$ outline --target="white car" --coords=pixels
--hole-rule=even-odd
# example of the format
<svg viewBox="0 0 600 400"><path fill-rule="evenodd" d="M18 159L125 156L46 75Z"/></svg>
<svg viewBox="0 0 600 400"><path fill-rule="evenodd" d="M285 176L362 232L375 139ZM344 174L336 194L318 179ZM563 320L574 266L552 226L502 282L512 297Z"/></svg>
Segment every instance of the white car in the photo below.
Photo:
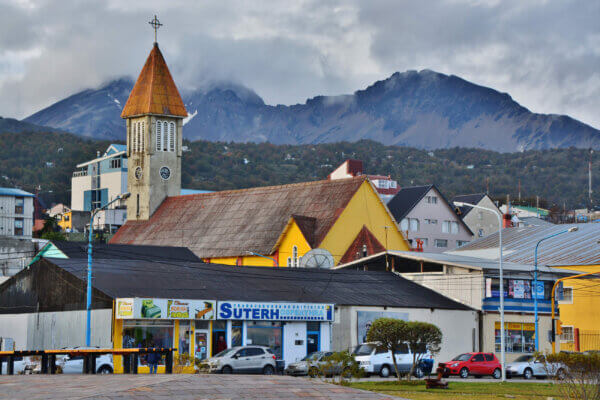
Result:
<svg viewBox="0 0 600 400"><path fill-rule="evenodd" d="M564 365L557 363L547 363L544 356L535 357L534 355L523 355L507 365L506 372L507 377L522 377L525 379L531 379L534 377L538 378L550 376L554 376L563 379L566 369Z"/></svg>
<svg viewBox="0 0 600 400"><path fill-rule="evenodd" d="M73 356L67 355L61 356L57 356L56 365L61 368L63 374L79 374L83 373L84 359L83 355L77 355ZM114 368L112 354L103 354L96 357L96 374L110 374L114 372ZM73 350L90 349L97 349L93 347L88 348L82 347L77 347Z"/></svg>
<svg viewBox="0 0 600 400"><path fill-rule="evenodd" d="M268 375L275 373L276 369L276 357L270 348L262 346L238 346L227 349L204 361L204 363L208 368L209 372L214 373L221 373L225 374L238 373L260 373Z"/></svg>
<svg viewBox="0 0 600 400"><path fill-rule="evenodd" d="M34 370L40 363L32 360L28 357L16 357L13 364L14 368L14 374L23 374L32 373ZM3 375L8 373L8 363L9 362L5 361L0 364L0 371Z"/></svg>
<svg viewBox="0 0 600 400"><path fill-rule="evenodd" d="M362 369L368 374L378 374L382 377L388 377L395 372L391 351L381 350L377 350L377 343L364 343L357 346L352 353ZM397 366L400 373L409 373L413 362L413 356L407 346L401 351L397 352L395 357ZM420 378L429 373L433 364L433 358L427 353L422 356L421 363L415 367L414 376Z"/></svg>

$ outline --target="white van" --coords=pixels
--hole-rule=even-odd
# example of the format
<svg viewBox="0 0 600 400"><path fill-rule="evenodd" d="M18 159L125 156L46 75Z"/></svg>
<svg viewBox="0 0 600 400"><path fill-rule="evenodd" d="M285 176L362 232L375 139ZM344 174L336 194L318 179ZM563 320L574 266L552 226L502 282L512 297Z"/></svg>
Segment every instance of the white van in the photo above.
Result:
<svg viewBox="0 0 600 400"><path fill-rule="evenodd" d="M359 345L354 349L353 354L356 361L359 362L361 368L368 374L378 374L382 377L387 377L394 373L395 374L391 351L377 350L377 343L364 343ZM400 373L405 374L409 373L413 362L413 355L409 350L408 346L404 346L401 350L396 353L396 362ZM415 367L414 376L420 378L430 373L433 366L433 358L429 353L425 353L422 357L420 363Z"/></svg>

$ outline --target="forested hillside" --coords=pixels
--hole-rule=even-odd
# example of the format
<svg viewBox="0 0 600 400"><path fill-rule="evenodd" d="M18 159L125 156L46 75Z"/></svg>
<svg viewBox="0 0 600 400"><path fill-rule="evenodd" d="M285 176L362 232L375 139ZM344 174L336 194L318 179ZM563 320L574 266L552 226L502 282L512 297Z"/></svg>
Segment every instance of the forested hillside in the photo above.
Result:
<svg viewBox="0 0 600 400"><path fill-rule="evenodd" d="M222 190L323 179L346 158L362 159L367 173L390 175L403 186L436 183L449 199L456 194L485 191L487 177L491 196L504 198L508 192L514 199L517 195L519 178L521 182L522 197L540 197L561 206L574 207L585 205L587 193L587 151L580 149L564 149L510 153L500 153L478 149L456 148L431 152L405 147L387 146L371 141L309 145L275 145L267 143L225 143L198 141L184 144L190 148L183 156L183 188ZM103 152L111 142L87 140L74 135L57 133L0 133L0 186L18 186L30 191L41 186L42 197L47 203L58 202L70 203L70 178L76 164L94 158L97 150ZM597 162L593 174L600 176Z"/></svg>

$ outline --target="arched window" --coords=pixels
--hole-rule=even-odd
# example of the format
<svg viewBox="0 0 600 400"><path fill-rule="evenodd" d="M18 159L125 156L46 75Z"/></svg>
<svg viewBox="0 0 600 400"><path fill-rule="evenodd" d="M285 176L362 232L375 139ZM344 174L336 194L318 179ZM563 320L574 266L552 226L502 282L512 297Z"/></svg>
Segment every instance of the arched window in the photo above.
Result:
<svg viewBox="0 0 600 400"><path fill-rule="evenodd" d="M168 148L170 152L174 152L175 150L175 126L174 122L170 122L169 125L169 134L168 132L169 140L169 144Z"/></svg>
<svg viewBox="0 0 600 400"><path fill-rule="evenodd" d="M167 144L168 138L168 124L165 120L163 123L162 132L162 144L163 148L162 149L163 151L167 151L168 149L168 142Z"/></svg>
<svg viewBox="0 0 600 400"><path fill-rule="evenodd" d="M299 265L298 254L298 248L297 246L293 246L292 253L293 266L296 267L300 266Z"/></svg>
<svg viewBox="0 0 600 400"><path fill-rule="evenodd" d="M292 259L293 258L289 257L287 259L287 267L292 267Z"/></svg>
<svg viewBox="0 0 600 400"><path fill-rule="evenodd" d="M157 151L161 151L162 149L162 120L161 122L160 120L156 122L156 149Z"/></svg>

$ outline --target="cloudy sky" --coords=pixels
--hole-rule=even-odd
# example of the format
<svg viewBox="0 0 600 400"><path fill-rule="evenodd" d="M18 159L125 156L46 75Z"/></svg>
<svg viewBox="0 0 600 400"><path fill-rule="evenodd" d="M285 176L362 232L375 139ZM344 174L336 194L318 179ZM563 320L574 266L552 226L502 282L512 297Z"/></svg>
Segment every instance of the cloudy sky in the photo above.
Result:
<svg viewBox="0 0 600 400"><path fill-rule="evenodd" d="M124 75L137 76L153 43L153 31L147 23L156 12L164 26L159 32L159 43L178 85L183 88L201 87L212 81L231 80L252 88L269 104L294 104L316 95L351 93L398 71L428 69L450 74L508 93L516 100L534 112L568 114L600 129L600 0L536 0L363 0L248 1L238 0L101 1L65 0L45 1L23 0L0 0L0 115L22 118L79 90L97 86L110 79Z"/></svg>

